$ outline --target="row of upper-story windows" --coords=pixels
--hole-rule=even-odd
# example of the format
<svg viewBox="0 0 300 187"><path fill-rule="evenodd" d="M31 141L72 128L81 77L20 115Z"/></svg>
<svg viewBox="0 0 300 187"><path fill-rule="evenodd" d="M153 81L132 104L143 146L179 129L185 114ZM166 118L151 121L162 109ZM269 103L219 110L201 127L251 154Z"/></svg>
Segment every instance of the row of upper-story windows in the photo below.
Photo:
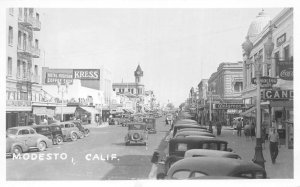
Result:
<svg viewBox="0 0 300 187"><path fill-rule="evenodd" d="M39 40L37 39L34 40L34 44L33 45L33 40L32 35L29 34L23 31L18 30L18 48L23 49L25 49L29 46L27 45L34 46L37 50L39 47ZM8 44L9 46L13 46L13 37L14 39L13 31L13 27L11 26L9 26L8 31Z"/></svg>
<svg viewBox="0 0 300 187"><path fill-rule="evenodd" d="M31 77L32 69L32 64L18 59L17 62L17 78L29 78L30 75ZM7 60L7 68L6 75L8 76L12 76L12 72L13 66L12 57L8 57ZM34 76L38 76L38 65L35 65L34 67L33 74Z"/></svg>
<svg viewBox="0 0 300 187"><path fill-rule="evenodd" d="M33 8L19 8L19 18L26 17L28 16L33 17L34 13L34 12ZM14 16L14 8L9 8L9 14L12 16ZM35 20L36 18L39 22L40 17L39 13L36 12L35 15Z"/></svg>

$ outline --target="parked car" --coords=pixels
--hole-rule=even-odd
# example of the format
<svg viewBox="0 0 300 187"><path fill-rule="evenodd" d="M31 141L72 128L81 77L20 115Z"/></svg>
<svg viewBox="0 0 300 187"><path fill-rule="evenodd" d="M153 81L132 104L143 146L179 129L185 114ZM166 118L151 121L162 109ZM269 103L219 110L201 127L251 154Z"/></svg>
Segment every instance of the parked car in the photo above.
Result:
<svg viewBox="0 0 300 187"><path fill-rule="evenodd" d="M194 124L175 124L172 130L173 132L173 136L175 136L175 134L176 134L178 130L189 128L205 129L207 130L207 128L203 126L199 126Z"/></svg>
<svg viewBox="0 0 300 187"><path fill-rule="evenodd" d="M89 129L84 127L81 122L80 120L71 120L73 121L69 121L75 124L76 126L84 135L86 137L89 135L90 131Z"/></svg>
<svg viewBox="0 0 300 187"><path fill-rule="evenodd" d="M184 155L184 158L195 157L221 157L237 159L241 159L241 157L237 154L233 152L224 151L218 150L200 149L191 149L187 151L186 151Z"/></svg>
<svg viewBox="0 0 300 187"><path fill-rule="evenodd" d="M199 125L197 122L197 121L190 119L181 119L177 121L176 124L195 124Z"/></svg>
<svg viewBox="0 0 300 187"><path fill-rule="evenodd" d="M63 141L62 133L60 127L57 126L56 129L54 125L32 125L31 127L39 134L41 134L51 139L53 144L61 144ZM60 129L57 129L58 128Z"/></svg>
<svg viewBox="0 0 300 187"><path fill-rule="evenodd" d="M140 144L147 145L148 138L146 128L146 124L144 123L129 123L128 126L128 131L126 136L125 137L125 145L129 145L133 143L136 144Z"/></svg>
<svg viewBox="0 0 300 187"><path fill-rule="evenodd" d="M211 177L216 179L226 177L240 178L253 179L263 179L267 177L266 172L264 168L250 161L246 161L238 159L225 158L211 157L193 157L191 158L186 158L181 160L177 162L171 167L166 176L162 173L158 175L162 178L171 179L200 179L203 177L211 176Z"/></svg>
<svg viewBox="0 0 300 187"><path fill-rule="evenodd" d="M184 128L176 131L178 132L176 133L187 131L192 131L203 132L207 132L211 133L209 130L200 128Z"/></svg>
<svg viewBox="0 0 300 187"><path fill-rule="evenodd" d="M149 134L155 134L156 132L156 119L154 118L145 118L144 117L143 122L146 123L147 127L146 125L146 129L148 133Z"/></svg>
<svg viewBox="0 0 300 187"><path fill-rule="evenodd" d="M174 137L175 138L180 137L184 137L192 135L195 136L202 136L213 137L214 139L215 135L209 132L193 131L180 131L182 132L177 132Z"/></svg>
<svg viewBox="0 0 300 187"><path fill-rule="evenodd" d="M172 164L184 158L185 152L191 149L207 149L216 150L227 151L232 152L232 149L228 148L227 147L228 142L223 140L217 139L212 137L198 136L188 136L186 137L180 137L169 140L168 149L168 153L165 158L161 159L163 163L164 167L164 171L166 174Z"/></svg>
<svg viewBox="0 0 300 187"><path fill-rule="evenodd" d="M45 136L37 133L32 127L26 126L20 126L18 127L14 127L7 129L6 134L7 134L6 139L6 153L21 153L29 151L34 149L40 151L45 151L48 147L52 147L52 140Z"/></svg>
<svg viewBox="0 0 300 187"><path fill-rule="evenodd" d="M64 141L69 141L67 140L76 141L79 137L80 139L84 137L84 134L80 131L79 130L74 123L70 122L61 122L57 123L53 123L56 125L59 125L61 127Z"/></svg>

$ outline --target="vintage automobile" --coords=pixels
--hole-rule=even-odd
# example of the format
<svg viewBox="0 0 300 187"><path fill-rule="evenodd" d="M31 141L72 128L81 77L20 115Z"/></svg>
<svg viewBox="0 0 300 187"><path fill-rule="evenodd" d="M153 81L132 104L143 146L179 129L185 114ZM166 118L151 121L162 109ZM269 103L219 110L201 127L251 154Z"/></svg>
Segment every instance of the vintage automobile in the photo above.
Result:
<svg viewBox="0 0 300 187"><path fill-rule="evenodd" d="M71 120L73 121L69 121L75 124L76 126L84 135L86 137L89 135L90 131L88 128L84 128L84 127L81 122L80 120Z"/></svg>
<svg viewBox="0 0 300 187"><path fill-rule="evenodd" d="M52 147L52 140L45 136L37 133L36 132L32 127L26 126L20 126L18 127L14 127L7 129L6 134L7 134L6 143L6 153L21 153L36 149L39 151L45 151L48 147Z"/></svg>
<svg viewBox="0 0 300 187"><path fill-rule="evenodd" d="M191 149L187 151L186 150L184 157L184 158L195 157L222 157L236 159L241 159L241 157L237 154L233 152L224 151L218 150L200 149Z"/></svg>
<svg viewBox="0 0 300 187"><path fill-rule="evenodd" d="M215 137L215 135L211 133L207 132L195 131L180 131L182 132L177 132L174 137L175 138L180 137L184 137L192 135L195 136L202 136Z"/></svg>
<svg viewBox="0 0 300 187"><path fill-rule="evenodd" d="M146 129L148 133L149 134L155 134L156 132L156 119L154 118L143 118L143 122L146 123L147 127L146 125Z"/></svg>
<svg viewBox="0 0 300 187"><path fill-rule="evenodd" d="M53 144L61 144L63 142L63 138L62 133L60 127L57 127L60 129L55 128L55 126L51 124L52 125L32 125L31 127L39 134L41 134L47 137L52 140Z"/></svg>
<svg viewBox="0 0 300 187"><path fill-rule="evenodd" d="M178 132L176 133L187 131L194 131L203 132L207 132L212 133L210 131L206 129L194 128L184 128L176 131Z"/></svg>
<svg viewBox="0 0 300 187"><path fill-rule="evenodd" d="M185 152L191 149L207 149L216 150L227 151L232 152L232 149L228 148L227 147L228 142L223 140L217 139L212 137L198 136L188 136L186 137L182 137L174 138L169 140L168 149L168 153L165 157L165 158L160 159L163 163L164 167L164 171L166 174L168 170L171 166L173 164L179 160L183 159L184 157ZM163 155L155 155L158 157L163 157ZM155 160L159 160L157 159L152 159Z"/></svg>
<svg viewBox="0 0 300 187"><path fill-rule="evenodd" d="M172 179L200 179L203 177L211 176L211 177L216 179L225 177L229 177L229 179L237 177L237 178L252 179L265 179L267 176L266 172L264 168L250 161L246 161L239 159L226 158L214 157L192 157L190 158L186 158L181 160L177 162L173 165L171 167L165 176L161 173L157 175L161 178Z"/></svg>
<svg viewBox="0 0 300 187"><path fill-rule="evenodd" d="M190 119L181 119L177 121L176 124L198 124L197 121Z"/></svg>
<svg viewBox="0 0 300 187"><path fill-rule="evenodd" d="M60 126L62 130L63 136L64 141L69 141L67 140L76 141L79 137L80 139L84 137L84 134L80 131L79 130L74 123L70 122L58 122L60 123L55 123L53 124L58 125Z"/></svg>
<svg viewBox="0 0 300 187"><path fill-rule="evenodd" d="M125 137L125 145L129 145L133 143L136 144L140 144L147 145L148 138L146 128L146 124L144 123L138 122L140 123L129 123L128 126L128 131L126 136Z"/></svg>
<svg viewBox="0 0 300 187"><path fill-rule="evenodd" d="M178 130L190 128L204 129L208 130L207 129L206 127L193 124L175 124L172 130L173 134L173 137L177 132Z"/></svg>

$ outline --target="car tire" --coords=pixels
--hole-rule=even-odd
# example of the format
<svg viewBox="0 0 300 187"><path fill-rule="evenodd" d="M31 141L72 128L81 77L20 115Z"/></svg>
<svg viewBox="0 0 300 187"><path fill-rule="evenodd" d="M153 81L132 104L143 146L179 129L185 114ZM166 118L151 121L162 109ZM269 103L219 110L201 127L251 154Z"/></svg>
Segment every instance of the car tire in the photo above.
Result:
<svg viewBox="0 0 300 187"><path fill-rule="evenodd" d="M23 152L21 147L19 146L13 146L12 151L11 149L11 153L17 155L22 153Z"/></svg>
<svg viewBox="0 0 300 187"><path fill-rule="evenodd" d="M42 141L40 141L37 146L39 151L41 152L46 150L47 146L46 142Z"/></svg>
<svg viewBox="0 0 300 187"><path fill-rule="evenodd" d="M57 136L56 139L56 144L59 145L63 143L63 141L64 141L62 136Z"/></svg>
<svg viewBox="0 0 300 187"><path fill-rule="evenodd" d="M77 141L78 137L76 133L74 132L72 132L71 135L71 140L73 141Z"/></svg>

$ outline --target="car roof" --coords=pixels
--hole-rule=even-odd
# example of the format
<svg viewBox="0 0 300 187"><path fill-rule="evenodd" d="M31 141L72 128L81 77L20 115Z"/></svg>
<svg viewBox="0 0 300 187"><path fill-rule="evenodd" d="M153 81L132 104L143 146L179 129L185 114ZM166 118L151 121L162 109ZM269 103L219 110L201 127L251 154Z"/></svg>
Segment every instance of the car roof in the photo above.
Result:
<svg viewBox="0 0 300 187"><path fill-rule="evenodd" d="M228 145L228 142L224 140L222 140L215 138L214 139L208 138L205 137L204 139L202 136L194 136L190 137L178 137L171 139L170 139L169 143L175 142L173 143L180 142L184 143L189 142L197 142L201 141L216 142L227 143Z"/></svg>
<svg viewBox="0 0 300 187"><path fill-rule="evenodd" d="M186 151L184 157L192 157L193 155L210 156L223 157L231 155L235 156L239 156L239 155L233 152L223 151L219 150L203 149L191 149Z"/></svg>
<svg viewBox="0 0 300 187"><path fill-rule="evenodd" d="M135 122L131 123L127 123L127 125L148 125L146 123L142 122Z"/></svg>
<svg viewBox="0 0 300 187"><path fill-rule="evenodd" d="M20 126L16 127L12 127L8 129L14 129L18 130L23 129L34 129L30 126Z"/></svg>
<svg viewBox="0 0 300 187"><path fill-rule="evenodd" d="M49 125L32 125L29 127L36 128L45 127L49 127Z"/></svg>
<svg viewBox="0 0 300 187"><path fill-rule="evenodd" d="M190 135L195 134L201 134L205 135L203 134L210 135L214 135L212 133L201 131L194 131L190 130L192 131L181 131L176 133L176 135L187 135L192 134Z"/></svg>
<svg viewBox="0 0 300 187"><path fill-rule="evenodd" d="M192 157L188 158L185 158L174 163L171 167L168 172L168 175L172 174L174 171L179 170L184 170L197 171L205 173L208 175L221 176L230 176L233 172L240 171L247 171L251 170L252 171L254 170L263 171L262 167L250 161L246 161L244 160L227 158L219 157Z"/></svg>
<svg viewBox="0 0 300 187"><path fill-rule="evenodd" d="M178 130L177 133L179 132L190 131L206 132L209 132L209 130L202 128L196 128L190 127L192 128L183 128Z"/></svg>

